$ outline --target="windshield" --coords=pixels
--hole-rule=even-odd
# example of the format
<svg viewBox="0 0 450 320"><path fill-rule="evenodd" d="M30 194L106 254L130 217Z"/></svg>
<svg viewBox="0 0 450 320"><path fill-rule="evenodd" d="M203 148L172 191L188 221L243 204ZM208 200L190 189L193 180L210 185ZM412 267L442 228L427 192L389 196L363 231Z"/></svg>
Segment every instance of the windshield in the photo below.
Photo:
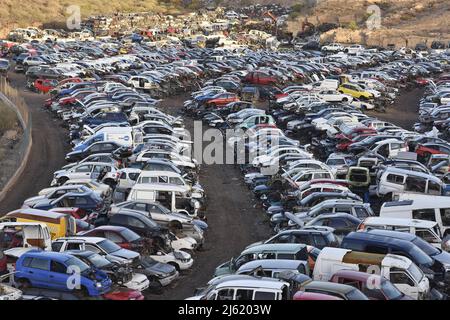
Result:
<svg viewBox="0 0 450 320"><path fill-rule="evenodd" d="M386 280L382 280L381 283L381 289L385 296L387 300L394 300L399 298L403 295L391 282Z"/></svg>
<svg viewBox="0 0 450 320"><path fill-rule="evenodd" d="M407 270L408 272L418 284L421 281L424 276L423 272L413 263L411 263L411 264Z"/></svg>
<svg viewBox="0 0 450 320"><path fill-rule="evenodd" d="M88 265L79 259L75 257L72 257L65 262L67 266L67 267L74 266L74 267L79 269L80 273L84 273L86 271L90 269Z"/></svg>
<svg viewBox="0 0 450 320"><path fill-rule="evenodd" d="M96 267L101 269L111 264L111 262L98 254L94 253L88 257L88 260Z"/></svg>
<svg viewBox="0 0 450 320"><path fill-rule="evenodd" d="M331 166L336 165L345 165L345 160L343 159L331 159L327 160L326 164Z"/></svg>
<svg viewBox="0 0 450 320"><path fill-rule="evenodd" d="M98 243L98 246L104 250L108 254L119 250L122 248L110 240L105 239L105 240L102 241Z"/></svg>
<svg viewBox="0 0 450 320"><path fill-rule="evenodd" d="M411 242L413 243L428 255L431 256L435 255L440 253L439 249L438 249L422 239L418 237L417 237Z"/></svg>
<svg viewBox="0 0 450 320"><path fill-rule="evenodd" d="M135 241L140 239L140 236L134 232L129 229L123 229L121 233L121 234L126 240L130 242Z"/></svg>
<svg viewBox="0 0 450 320"><path fill-rule="evenodd" d="M145 268L149 268L157 264L158 262L155 260L147 256L148 257L142 257L140 261L142 266Z"/></svg>
<svg viewBox="0 0 450 320"><path fill-rule="evenodd" d="M411 248L409 252L410 256L413 257L414 261L416 264L425 266L429 267L433 265L433 259L429 257L426 253L416 246L415 246Z"/></svg>

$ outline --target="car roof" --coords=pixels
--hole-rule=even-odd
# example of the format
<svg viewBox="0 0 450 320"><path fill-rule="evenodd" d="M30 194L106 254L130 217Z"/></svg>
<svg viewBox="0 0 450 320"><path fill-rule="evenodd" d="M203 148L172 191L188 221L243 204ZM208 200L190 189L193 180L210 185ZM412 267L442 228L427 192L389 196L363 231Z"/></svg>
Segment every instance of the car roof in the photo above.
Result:
<svg viewBox="0 0 450 320"><path fill-rule="evenodd" d="M33 250L26 252L22 255L25 257L46 258L50 258L50 259L63 262L71 258L70 254L65 253L37 250Z"/></svg>
<svg viewBox="0 0 450 320"><path fill-rule="evenodd" d="M337 292L341 293L346 294L349 292L354 290L355 288L349 285L335 283L331 282L319 281L312 281L305 285L305 288L312 289L319 289L328 290L333 292Z"/></svg>
<svg viewBox="0 0 450 320"><path fill-rule="evenodd" d="M350 240L358 240L378 242L389 245L392 244L401 246L410 249L416 246L409 241L398 238L395 238L391 236L369 232L351 232L344 237L343 241ZM380 230L383 231L385 230Z"/></svg>
<svg viewBox="0 0 450 320"><path fill-rule="evenodd" d="M303 249L306 248L306 244L301 244L281 243L278 243L274 244L263 244L257 245L246 249L241 253L245 254L263 251L280 251L295 252Z"/></svg>
<svg viewBox="0 0 450 320"><path fill-rule="evenodd" d="M375 229L371 229L371 230L364 231L372 234L394 238L408 241L412 241L416 239L418 237L417 236L408 232L404 232L389 230Z"/></svg>
<svg viewBox="0 0 450 320"><path fill-rule="evenodd" d="M364 225L373 226L387 225L398 226L412 226L424 228L432 228L438 223L434 221L414 219L403 218L372 217L368 217L363 221Z"/></svg>
<svg viewBox="0 0 450 320"><path fill-rule="evenodd" d="M299 265L304 263L306 263L300 260L277 259L257 259L259 260L254 260L246 263L241 266L238 270L239 271L250 270L260 267L264 269L264 268L283 269L296 269L300 266Z"/></svg>

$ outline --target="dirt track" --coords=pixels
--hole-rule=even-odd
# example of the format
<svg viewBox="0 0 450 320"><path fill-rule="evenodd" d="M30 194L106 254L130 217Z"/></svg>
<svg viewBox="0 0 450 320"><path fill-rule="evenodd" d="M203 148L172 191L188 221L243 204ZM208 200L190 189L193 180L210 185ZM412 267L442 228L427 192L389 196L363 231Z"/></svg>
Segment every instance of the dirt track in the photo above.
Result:
<svg viewBox="0 0 450 320"><path fill-rule="evenodd" d="M251 193L244 184L241 174L237 168L232 165L205 165L201 167L200 181L206 191L208 198L208 208L207 213L209 229L204 250L194 254L195 263L192 269L182 275L180 279L165 289L163 295L147 295L151 299L183 299L192 295L195 288L204 286L211 277L216 266L239 254L248 244L270 237L270 231L263 212L257 208ZM68 149L66 141L67 134L53 118L50 113L43 110L41 106L46 97L25 90L25 81L22 75L11 74L12 85L21 90L32 114L33 128L33 147L28 165L18 183L11 190L9 195L0 205L0 214L20 207L25 198L35 195L40 190L48 186L52 177L52 173L64 164L64 156ZM416 89L411 92L403 94L396 105L389 108L386 114L373 114L379 118L391 121L404 127L410 129L417 118L416 109L417 101L421 95L421 90ZM180 109L186 96L179 96L163 100L163 107L167 112L175 113ZM192 128L192 121L187 119L186 124L188 128Z"/></svg>

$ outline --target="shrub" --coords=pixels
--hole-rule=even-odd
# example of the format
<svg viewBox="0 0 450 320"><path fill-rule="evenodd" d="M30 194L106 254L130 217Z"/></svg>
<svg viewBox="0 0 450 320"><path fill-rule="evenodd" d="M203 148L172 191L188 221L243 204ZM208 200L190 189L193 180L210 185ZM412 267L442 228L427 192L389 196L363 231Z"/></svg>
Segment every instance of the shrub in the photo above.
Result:
<svg viewBox="0 0 450 320"><path fill-rule="evenodd" d="M355 21L351 21L348 25L348 29L352 30L353 31L358 30L358 28L359 28L357 23Z"/></svg>

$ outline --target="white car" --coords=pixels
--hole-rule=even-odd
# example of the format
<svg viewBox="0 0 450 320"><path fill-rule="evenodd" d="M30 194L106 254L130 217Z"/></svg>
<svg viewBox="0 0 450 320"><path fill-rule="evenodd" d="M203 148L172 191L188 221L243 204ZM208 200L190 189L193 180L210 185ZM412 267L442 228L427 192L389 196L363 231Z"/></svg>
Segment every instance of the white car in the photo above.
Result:
<svg viewBox="0 0 450 320"><path fill-rule="evenodd" d="M341 93L337 91L333 90L323 90L317 93L318 97L328 102L347 102L349 103L353 101L353 97L349 95Z"/></svg>
<svg viewBox="0 0 450 320"><path fill-rule="evenodd" d="M344 50L344 47L341 45L337 43L334 43L320 47L322 51L331 52L339 52Z"/></svg>
<svg viewBox="0 0 450 320"><path fill-rule="evenodd" d="M67 180L62 186L62 187L66 186L83 185L87 187L92 190L100 196L104 198L106 198L111 195L112 191L111 187L107 185L88 178L89 179L75 179ZM40 196L45 196L59 187L49 187L51 188L46 188L41 190L38 194Z"/></svg>
<svg viewBox="0 0 450 320"><path fill-rule="evenodd" d="M172 265L178 270L186 270L190 268L193 264L193 260L190 254L186 252L180 251L175 251L168 253L165 252L161 250L159 250L156 254L152 255L150 255L151 258L157 261L162 263L166 263Z"/></svg>
<svg viewBox="0 0 450 320"><path fill-rule="evenodd" d="M92 162L85 162L66 170L55 171L53 181L51 182L51 186L61 185L65 183L66 181L74 179L97 179L102 171L106 169L106 173L102 179L102 182L111 186L116 184L120 177L120 170L110 163Z"/></svg>

